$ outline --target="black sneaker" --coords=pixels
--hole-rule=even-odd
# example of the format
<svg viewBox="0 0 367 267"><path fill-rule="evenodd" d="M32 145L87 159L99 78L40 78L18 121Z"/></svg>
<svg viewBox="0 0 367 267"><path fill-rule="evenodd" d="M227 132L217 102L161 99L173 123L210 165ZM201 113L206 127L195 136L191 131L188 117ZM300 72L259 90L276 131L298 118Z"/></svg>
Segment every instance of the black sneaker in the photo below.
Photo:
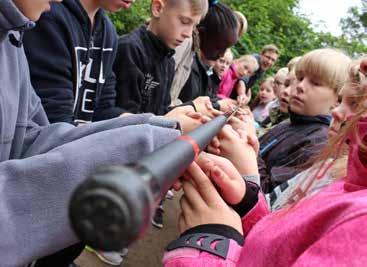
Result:
<svg viewBox="0 0 367 267"><path fill-rule="evenodd" d="M158 227L156 228L162 229L163 227L163 214L164 210L161 208L157 208L155 211L155 213L151 222L153 226Z"/></svg>

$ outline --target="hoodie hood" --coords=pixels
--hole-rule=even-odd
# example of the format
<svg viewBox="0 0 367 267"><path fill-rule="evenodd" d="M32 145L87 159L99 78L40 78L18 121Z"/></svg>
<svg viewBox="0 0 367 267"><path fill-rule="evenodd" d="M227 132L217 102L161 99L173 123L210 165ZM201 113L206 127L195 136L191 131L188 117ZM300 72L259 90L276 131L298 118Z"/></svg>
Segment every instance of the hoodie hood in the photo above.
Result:
<svg viewBox="0 0 367 267"><path fill-rule="evenodd" d="M7 32L11 30L18 30L18 31L33 27L34 26L34 22L33 22L25 16L22 13L13 2L12 0L4 0L0 1L0 31L3 32Z"/></svg>
<svg viewBox="0 0 367 267"><path fill-rule="evenodd" d="M79 0L63 0L62 4L78 19L79 23L84 24L88 24L89 22L88 14L87 13L81 4Z"/></svg>
<svg viewBox="0 0 367 267"><path fill-rule="evenodd" d="M91 25L89 17L87 13L82 5L79 0L63 0L62 4L72 13L82 26L83 25L87 25L91 32ZM95 31L101 31L102 23L104 16L104 11L101 9L99 9L96 14L95 19L95 23L96 23L95 27Z"/></svg>

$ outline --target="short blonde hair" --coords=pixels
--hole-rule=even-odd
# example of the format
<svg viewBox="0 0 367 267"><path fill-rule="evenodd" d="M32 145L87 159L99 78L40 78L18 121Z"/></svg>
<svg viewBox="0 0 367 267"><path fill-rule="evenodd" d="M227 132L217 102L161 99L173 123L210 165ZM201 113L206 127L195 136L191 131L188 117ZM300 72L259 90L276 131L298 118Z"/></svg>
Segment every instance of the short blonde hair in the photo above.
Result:
<svg viewBox="0 0 367 267"><path fill-rule="evenodd" d="M224 57L229 56L232 58L232 62L234 58L234 55L231 49L229 48L227 48L223 56Z"/></svg>
<svg viewBox="0 0 367 267"><path fill-rule="evenodd" d="M252 71L255 72L259 67L259 65L257 59L252 55L244 55L239 58L235 60L234 59L234 64L241 64L247 62L248 62L251 67Z"/></svg>
<svg viewBox="0 0 367 267"><path fill-rule="evenodd" d="M275 73L274 80L277 76L284 75L282 76L287 76L289 72L289 69L286 67L279 69L276 74Z"/></svg>
<svg viewBox="0 0 367 267"><path fill-rule="evenodd" d="M338 93L341 88L342 88L348 77L348 67L351 61L351 59L344 53L338 50L329 48L324 48L322 49L317 49L307 53L300 59L296 66L296 76L298 77L306 75L318 80L322 85L327 86L333 89L335 93Z"/></svg>
<svg viewBox="0 0 367 267"><path fill-rule="evenodd" d="M190 3L192 12L195 14L201 14L202 19L203 18L206 16L209 7L208 0L165 0L163 1L169 5L173 5L171 6L178 4L178 3L183 1L187 1ZM153 3L153 0L152 1Z"/></svg>
<svg viewBox="0 0 367 267"><path fill-rule="evenodd" d="M301 56L297 56L299 57L295 57L290 60L287 65L287 68L289 69L289 73L290 72L295 68L297 63L298 63L301 58Z"/></svg>
<svg viewBox="0 0 367 267"><path fill-rule="evenodd" d="M275 80L273 76L270 76L266 78L261 82L260 87L264 84L266 83L270 83L270 84L273 88L274 84L274 82Z"/></svg>
<svg viewBox="0 0 367 267"><path fill-rule="evenodd" d="M247 32L248 28L248 23L247 19L244 14L239 11L234 11L234 15L235 15L238 21L239 29L239 37L243 36Z"/></svg>
<svg viewBox="0 0 367 267"><path fill-rule="evenodd" d="M265 54L267 52L271 52L277 54L279 57L280 53L279 48L274 44L268 44L270 45L265 45L262 49L261 54Z"/></svg>

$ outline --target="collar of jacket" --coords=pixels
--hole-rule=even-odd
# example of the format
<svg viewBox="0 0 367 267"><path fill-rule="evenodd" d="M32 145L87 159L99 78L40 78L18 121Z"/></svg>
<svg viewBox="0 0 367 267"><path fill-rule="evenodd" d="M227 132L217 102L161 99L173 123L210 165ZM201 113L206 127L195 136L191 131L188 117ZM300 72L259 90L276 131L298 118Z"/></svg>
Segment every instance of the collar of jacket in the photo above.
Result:
<svg viewBox="0 0 367 267"><path fill-rule="evenodd" d="M149 43L152 47L154 49L152 50L155 55L159 58L163 58L165 57L169 58L173 56L175 54L175 50L170 48L158 37L155 34L148 30L146 26L142 26L142 30L144 34L145 32L146 37L149 41Z"/></svg>
<svg viewBox="0 0 367 267"><path fill-rule="evenodd" d="M95 18L94 28L92 31L92 27L90 19L87 12L86 11L80 2L80 0L64 0L60 3L52 3L55 4L60 4L65 6L77 19L84 28L86 32L91 35L93 30L94 34L99 33L97 32L103 31L103 21L105 17L105 13L101 7L96 13Z"/></svg>
<svg viewBox="0 0 367 267"><path fill-rule="evenodd" d="M329 126L331 121L331 116L329 115L308 116L301 115L294 113L290 111L289 113L290 117L291 124L297 125L298 124L306 124L317 123L324 124Z"/></svg>
<svg viewBox="0 0 367 267"><path fill-rule="evenodd" d="M206 73L207 73L207 71L211 68L203 62L200 58L199 54L197 53L195 53L194 58L195 61L196 59L198 67L202 69L201 70Z"/></svg>

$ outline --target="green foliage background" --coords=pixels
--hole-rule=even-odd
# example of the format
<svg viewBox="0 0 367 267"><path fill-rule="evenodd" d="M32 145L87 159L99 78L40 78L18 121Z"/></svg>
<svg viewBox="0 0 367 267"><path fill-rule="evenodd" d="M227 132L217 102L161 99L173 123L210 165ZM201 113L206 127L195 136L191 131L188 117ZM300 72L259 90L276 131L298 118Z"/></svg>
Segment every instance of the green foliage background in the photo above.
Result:
<svg viewBox="0 0 367 267"><path fill-rule="evenodd" d="M327 32L315 32L309 19L296 11L300 0L222 0L221 2L227 4L234 10L240 11L247 17L249 25L248 33L240 39L233 49L236 56L260 51L263 46L270 43L276 44L281 50L281 56L276 67L271 70L272 73L279 68L286 65L289 60L296 56L299 56L313 49L324 47L333 47L341 49L353 57L357 57L367 53L367 39L366 35L367 19L367 0L361 0L364 6L363 10L353 7L349 10L347 17L341 20L341 25L343 34L337 37ZM150 14L150 0L137 0L131 10L124 10L110 15L120 35L125 34L147 21Z"/></svg>

